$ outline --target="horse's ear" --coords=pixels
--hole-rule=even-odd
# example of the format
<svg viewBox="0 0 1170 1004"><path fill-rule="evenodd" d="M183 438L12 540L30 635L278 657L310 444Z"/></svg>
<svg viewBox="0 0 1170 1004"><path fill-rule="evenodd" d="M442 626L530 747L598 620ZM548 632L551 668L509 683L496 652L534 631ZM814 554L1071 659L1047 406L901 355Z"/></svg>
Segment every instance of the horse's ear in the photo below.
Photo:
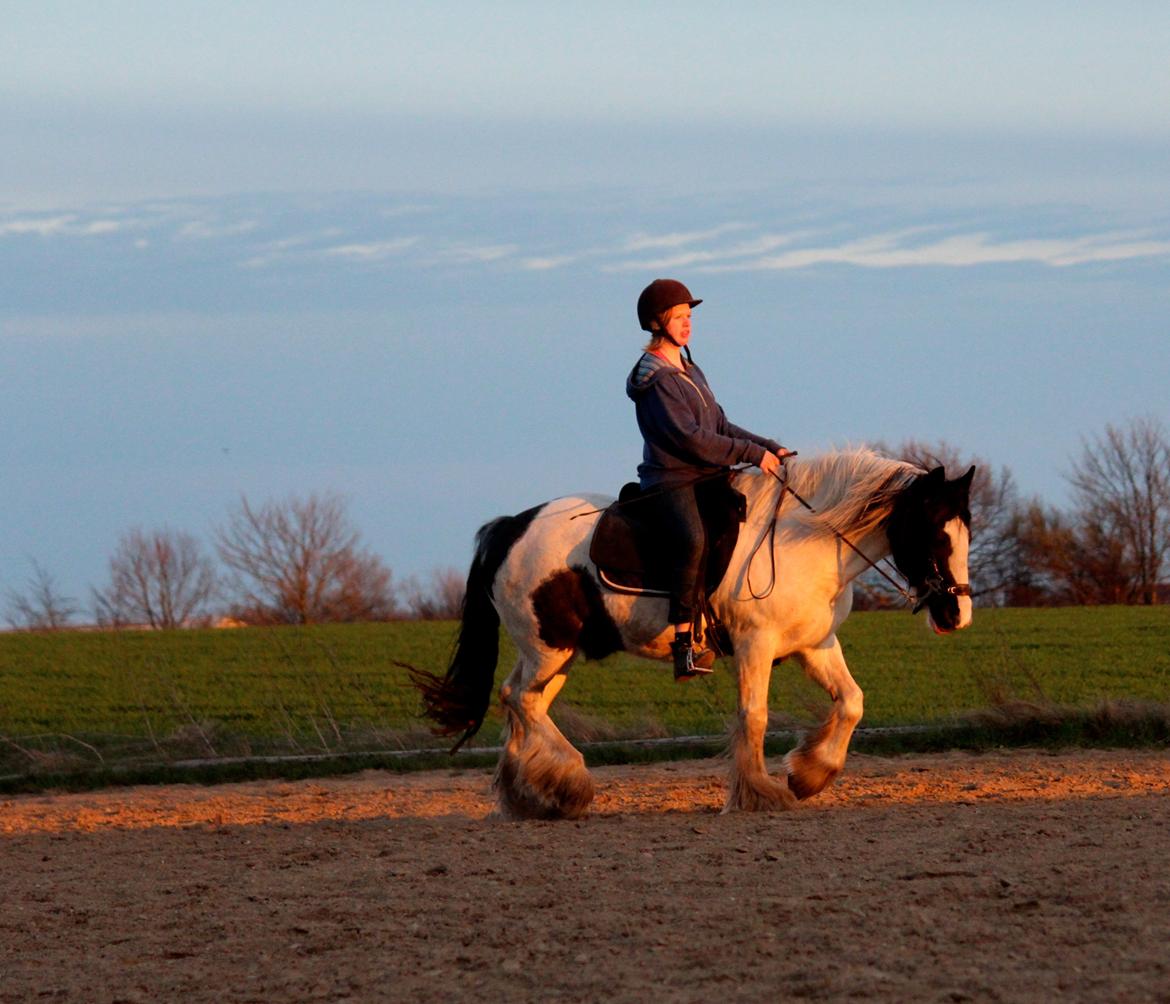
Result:
<svg viewBox="0 0 1170 1004"><path fill-rule="evenodd" d="M926 479L927 483L934 485L945 483L945 470L943 466L937 466L928 472Z"/></svg>
<svg viewBox="0 0 1170 1004"><path fill-rule="evenodd" d="M970 491L976 468L973 464L964 475L946 483L946 497L959 515L969 524L970 520L969 506L970 502Z"/></svg>

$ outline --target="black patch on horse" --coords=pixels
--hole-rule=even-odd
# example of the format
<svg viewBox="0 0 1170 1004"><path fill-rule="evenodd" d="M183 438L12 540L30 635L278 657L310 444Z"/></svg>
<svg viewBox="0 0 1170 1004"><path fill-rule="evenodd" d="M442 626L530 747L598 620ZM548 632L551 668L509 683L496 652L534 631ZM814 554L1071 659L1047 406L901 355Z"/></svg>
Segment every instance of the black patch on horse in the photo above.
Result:
<svg viewBox="0 0 1170 1004"><path fill-rule="evenodd" d="M501 516L487 523L479 530L476 540L476 555L473 565L473 574L478 571L480 580L490 595L495 575L506 559L511 549L524 534L544 505L539 505L512 516Z"/></svg>
<svg viewBox="0 0 1170 1004"><path fill-rule="evenodd" d="M555 649L579 649L587 659L600 659L624 648L620 632L605 607L598 585L584 566L572 566L549 577L535 589L532 600L539 627L539 636L544 643Z"/></svg>

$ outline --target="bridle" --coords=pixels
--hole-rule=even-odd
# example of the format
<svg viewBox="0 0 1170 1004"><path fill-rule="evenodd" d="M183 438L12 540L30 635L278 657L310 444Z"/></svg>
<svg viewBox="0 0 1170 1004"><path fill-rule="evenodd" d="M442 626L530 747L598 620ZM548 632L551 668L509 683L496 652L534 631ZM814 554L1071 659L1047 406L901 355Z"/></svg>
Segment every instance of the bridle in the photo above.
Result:
<svg viewBox="0 0 1170 1004"><path fill-rule="evenodd" d="M946 582L951 576L940 568L937 557L930 555L931 574L925 577L921 587L911 584L909 578L888 558L882 560L907 582L905 587L838 530L833 529L834 536L854 552L874 571L881 575L903 599L905 605L912 606L912 614L918 614L934 595L973 596L970 583ZM815 514L816 510L797 492L789 485L787 469L783 467L785 476L773 474L781 488L780 496L769 528L770 552L772 559L771 581L767 591L758 596L749 584L749 590L753 598L762 599L770 595L775 583L775 552L774 541L776 526L785 493L790 495L809 512Z"/></svg>
<svg viewBox="0 0 1170 1004"><path fill-rule="evenodd" d="M933 574L926 577L923 582L923 590L915 589L916 601L911 613L917 614L928 602L932 595L973 596L973 592L969 583L959 583L952 580L948 585L946 579L950 576L940 568L937 558L932 555L930 561Z"/></svg>
<svg viewBox="0 0 1170 1004"><path fill-rule="evenodd" d="M766 536L769 540L769 552L771 559L771 572L770 583L767 590L761 594L756 593L750 583L750 571L751 563L763 542L763 537L749 558L749 575L748 588L753 599L764 599L770 596L776 582L775 567L775 532L785 493L791 495L803 508L816 515L816 511L807 500L788 484L787 468L783 467L784 476L772 473L780 486L780 495ZM873 570L883 577L903 598L907 604L914 603L914 595L910 592L838 530L832 529L834 536L860 557ZM903 574L891 564L897 574Z"/></svg>

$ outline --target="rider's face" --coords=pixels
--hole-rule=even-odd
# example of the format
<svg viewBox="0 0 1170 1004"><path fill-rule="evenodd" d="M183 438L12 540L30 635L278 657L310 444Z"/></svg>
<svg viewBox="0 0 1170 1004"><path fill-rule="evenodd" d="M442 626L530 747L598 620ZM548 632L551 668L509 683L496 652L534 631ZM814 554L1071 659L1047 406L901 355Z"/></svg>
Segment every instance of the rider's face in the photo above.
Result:
<svg viewBox="0 0 1170 1004"><path fill-rule="evenodd" d="M664 332L679 348L688 343L691 331L691 308L688 304L684 303L672 307L665 317L664 322Z"/></svg>

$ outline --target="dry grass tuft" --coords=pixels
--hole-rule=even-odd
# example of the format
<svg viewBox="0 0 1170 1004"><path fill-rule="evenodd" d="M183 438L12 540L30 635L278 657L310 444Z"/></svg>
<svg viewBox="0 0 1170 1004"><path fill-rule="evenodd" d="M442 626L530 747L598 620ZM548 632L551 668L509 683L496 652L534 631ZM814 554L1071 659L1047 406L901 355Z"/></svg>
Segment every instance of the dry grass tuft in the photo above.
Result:
<svg viewBox="0 0 1170 1004"><path fill-rule="evenodd" d="M1015 699L1003 701L964 716L965 724L1002 736L1005 741L1023 744L1070 744L1128 746L1167 744L1170 740L1170 704L1122 699L1106 699L1091 707L1077 707L1049 701Z"/></svg>
<svg viewBox="0 0 1170 1004"><path fill-rule="evenodd" d="M663 722L652 715L645 715L624 724L614 724L599 716L589 714L580 710L567 701L559 701L552 715L558 728L571 743L584 743L640 739L667 738L670 734Z"/></svg>

